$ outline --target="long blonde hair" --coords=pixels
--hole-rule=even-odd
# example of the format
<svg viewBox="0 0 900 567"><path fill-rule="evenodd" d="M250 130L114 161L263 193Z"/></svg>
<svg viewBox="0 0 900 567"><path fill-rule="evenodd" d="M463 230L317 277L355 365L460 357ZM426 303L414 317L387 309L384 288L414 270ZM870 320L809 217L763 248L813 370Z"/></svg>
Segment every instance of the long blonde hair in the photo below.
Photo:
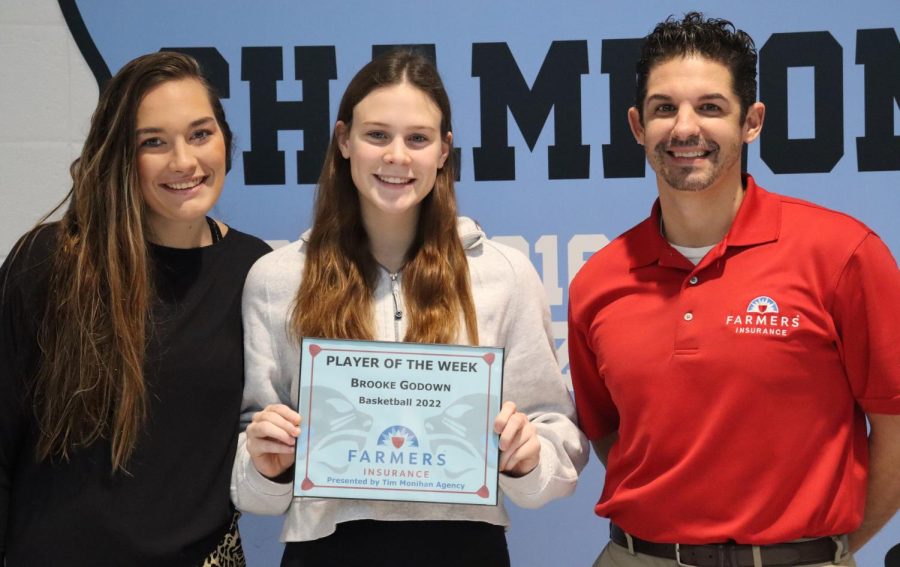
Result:
<svg viewBox="0 0 900 567"><path fill-rule="evenodd" d="M151 268L148 259L146 215L137 178L136 117L142 98L153 88L167 81L191 78L206 86L213 111L230 150L231 136L222 105L192 57L172 52L161 52L138 57L124 66L108 83L101 94L81 154L69 168L73 181L65 214L56 227L59 242L53 258L47 302L38 338L42 356L31 394L40 434L37 450L38 459L58 457L68 459L72 451L103 438L112 442L112 470L125 470L146 419L147 392L143 372L149 322L149 309L154 297L150 277Z"/></svg>
<svg viewBox="0 0 900 567"><path fill-rule="evenodd" d="M373 317L372 300L378 277L378 266L369 249L368 237L363 226L358 192L352 180L349 161L339 152L337 136L333 135L327 151L316 194L313 223L302 281L294 302L290 319L290 330L296 336L373 339ZM451 146L447 161L437 173L434 189L421 201L416 235L408 253L404 273L403 293L409 319L405 341L428 343L451 343L459 340L461 314L470 344L478 344L478 332L466 257L457 230L457 211L454 187L455 165ZM452 131L449 99L435 67L427 58L413 52L397 50L379 56L361 69L351 81L341 100L337 118L351 128L354 107L374 89L406 82L428 95L441 111L440 135L443 140Z"/></svg>

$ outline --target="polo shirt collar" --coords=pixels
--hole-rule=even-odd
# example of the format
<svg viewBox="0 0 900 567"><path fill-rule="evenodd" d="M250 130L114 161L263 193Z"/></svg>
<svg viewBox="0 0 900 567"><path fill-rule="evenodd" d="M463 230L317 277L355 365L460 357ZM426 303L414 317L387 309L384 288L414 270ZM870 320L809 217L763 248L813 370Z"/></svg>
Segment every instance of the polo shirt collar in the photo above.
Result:
<svg viewBox="0 0 900 567"><path fill-rule="evenodd" d="M737 214L724 240L725 246L752 246L777 240L780 233L781 223L781 209L779 197L758 186L750 174L743 174L745 194ZM635 227L630 241L634 243L634 247L631 251L631 268L635 269L657 263L666 266L693 269L693 265L672 247L660 232L661 207L658 197L652 207L650 215L647 219Z"/></svg>
<svg viewBox="0 0 900 567"><path fill-rule="evenodd" d="M750 174L744 174L745 195L740 208L724 241L729 246L749 246L761 244L777 240L779 236L781 227L781 200L778 196L771 193L758 186Z"/></svg>

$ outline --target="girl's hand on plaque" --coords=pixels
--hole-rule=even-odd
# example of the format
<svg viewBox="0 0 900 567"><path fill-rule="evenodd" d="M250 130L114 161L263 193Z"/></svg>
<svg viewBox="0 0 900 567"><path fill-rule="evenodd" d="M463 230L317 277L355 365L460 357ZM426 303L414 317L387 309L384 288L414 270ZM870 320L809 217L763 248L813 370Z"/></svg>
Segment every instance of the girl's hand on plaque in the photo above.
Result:
<svg viewBox="0 0 900 567"><path fill-rule="evenodd" d="M510 476L519 477L531 472L540 463L540 452L541 446L537 433L537 429L524 413L516 411L514 402L508 401L502 405L501 409L494 422L494 431L500 435L499 445L500 449L500 456L498 465L499 471Z"/></svg>
<svg viewBox="0 0 900 567"><path fill-rule="evenodd" d="M296 440L300 433L300 426L301 418L300 414L287 406L282 404L274 404L266 407L254 415L246 430L246 446L255 467L262 475L271 479L277 477L291 467L295 460L295 452Z"/></svg>

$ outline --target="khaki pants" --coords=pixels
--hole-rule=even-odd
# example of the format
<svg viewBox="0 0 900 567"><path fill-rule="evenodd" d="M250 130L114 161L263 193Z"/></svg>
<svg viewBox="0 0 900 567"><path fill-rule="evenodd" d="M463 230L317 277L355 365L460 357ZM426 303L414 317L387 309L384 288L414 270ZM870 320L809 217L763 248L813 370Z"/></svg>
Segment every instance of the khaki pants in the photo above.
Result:
<svg viewBox="0 0 900 567"><path fill-rule="evenodd" d="M659 558L652 556L638 553L633 555L626 548L614 543L610 542L594 563L592 567L674 567L678 564L674 560ZM851 553L845 553L839 563L828 562L809 566L807 567L857 567Z"/></svg>

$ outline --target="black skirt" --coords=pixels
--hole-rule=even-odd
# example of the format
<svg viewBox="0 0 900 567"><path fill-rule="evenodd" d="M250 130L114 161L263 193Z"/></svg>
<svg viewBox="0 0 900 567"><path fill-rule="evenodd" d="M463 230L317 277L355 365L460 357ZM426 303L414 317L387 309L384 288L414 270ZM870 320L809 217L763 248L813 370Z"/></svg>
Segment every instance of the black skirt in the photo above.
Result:
<svg viewBox="0 0 900 567"><path fill-rule="evenodd" d="M287 542L281 563L282 567L461 567L509 567L510 561L503 527L482 522L464 521L391 521L359 520L338 524L334 533L321 539L303 542Z"/></svg>

